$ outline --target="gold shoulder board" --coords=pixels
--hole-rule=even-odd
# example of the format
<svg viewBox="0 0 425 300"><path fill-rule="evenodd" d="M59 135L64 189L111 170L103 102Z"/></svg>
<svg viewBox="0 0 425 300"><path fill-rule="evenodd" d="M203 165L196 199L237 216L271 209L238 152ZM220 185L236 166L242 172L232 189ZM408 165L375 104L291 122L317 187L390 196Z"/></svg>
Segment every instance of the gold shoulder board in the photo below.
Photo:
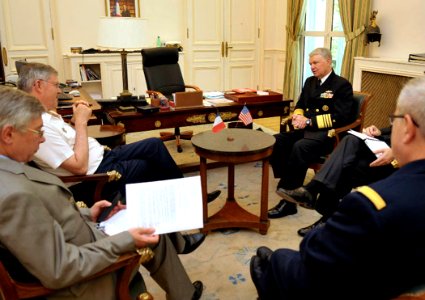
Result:
<svg viewBox="0 0 425 300"><path fill-rule="evenodd" d="M377 210L381 210L382 209L386 206L385 200L374 190L368 186L362 186L358 188L357 187L356 191L362 194L367 198L373 203Z"/></svg>

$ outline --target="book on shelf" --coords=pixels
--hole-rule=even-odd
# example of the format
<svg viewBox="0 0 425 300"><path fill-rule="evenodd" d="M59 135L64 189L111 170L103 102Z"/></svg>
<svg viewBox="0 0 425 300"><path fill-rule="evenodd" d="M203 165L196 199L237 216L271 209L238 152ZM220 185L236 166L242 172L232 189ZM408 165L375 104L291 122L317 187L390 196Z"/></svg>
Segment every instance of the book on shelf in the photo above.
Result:
<svg viewBox="0 0 425 300"><path fill-rule="evenodd" d="M90 68L89 67L85 67L85 68L87 75L88 80L100 80L100 76Z"/></svg>
<svg viewBox="0 0 425 300"><path fill-rule="evenodd" d="M85 66L84 65L80 65L80 72L81 80L84 81L88 81L87 74L85 68Z"/></svg>
<svg viewBox="0 0 425 300"><path fill-rule="evenodd" d="M409 58L408 60L409 62L414 61L418 61L425 62L425 53L419 53L417 54L409 54Z"/></svg>
<svg viewBox="0 0 425 300"><path fill-rule="evenodd" d="M81 80L83 81L100 80L100 76L89 67L83 64L81 65L80 66L80 70Z"/></svg>

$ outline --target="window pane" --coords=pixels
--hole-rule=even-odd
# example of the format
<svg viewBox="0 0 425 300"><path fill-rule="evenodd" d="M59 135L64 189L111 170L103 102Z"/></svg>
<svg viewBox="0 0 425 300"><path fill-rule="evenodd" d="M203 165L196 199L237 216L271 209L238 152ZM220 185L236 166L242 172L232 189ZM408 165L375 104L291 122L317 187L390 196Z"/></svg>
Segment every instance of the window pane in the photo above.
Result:
<svg viewBox="0 0 425 300"><path fill-rule="evenodd" d="M343 31L343 29L340 14L339 5L339 1L337 0L334 1L333 12L333 18L332 31Z"/></svg>
<svg viewBox="0 0 425 300"><path fill-rule="evenodd" d="M310 68L309 61L309 53L315 49L319 47L324 47L324 37L318 37L306 36L305 38L304 51L304 66L302 82L304 83L305 79L313 75Z"/></svg>
<svg viewBox="0 0 425 300"><path fill-rule="evenodd" d="M308 0L307 2L306 15L306 31L324 31L325 29L326 2L326 0Z"/></svg>
<svg viewBox="0 0 425 300"><path fill-rule="evenodd" d="M341 68L345 47L345 38L343 37L333 37L331 40L331 49L333 64L334 70L336 74L340 75L341 73Z"/></svg>

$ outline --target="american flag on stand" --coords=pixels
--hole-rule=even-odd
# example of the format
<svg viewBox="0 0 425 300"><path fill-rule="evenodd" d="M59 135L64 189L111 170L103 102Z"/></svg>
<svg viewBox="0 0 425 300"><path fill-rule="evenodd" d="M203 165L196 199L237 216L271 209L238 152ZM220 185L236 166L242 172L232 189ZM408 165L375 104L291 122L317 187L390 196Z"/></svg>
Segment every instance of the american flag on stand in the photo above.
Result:
<svg viewBox="0 0 425 300"><path fill-rule="evenodd" d="M244 106L238 117L244 124L246 126L251 123L253 122L253 120L251 114L245 104Z"/></svg>

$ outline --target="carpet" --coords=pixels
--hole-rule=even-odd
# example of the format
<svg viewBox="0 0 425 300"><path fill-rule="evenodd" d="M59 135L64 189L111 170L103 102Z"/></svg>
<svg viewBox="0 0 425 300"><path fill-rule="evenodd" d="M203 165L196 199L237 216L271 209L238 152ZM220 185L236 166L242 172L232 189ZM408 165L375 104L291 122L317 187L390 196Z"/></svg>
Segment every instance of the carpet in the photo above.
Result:
<svg viewBox="0 0 425 300"><path fill-rule="evenodd" d="M204 291L201 299L206 300L257 300L257 293L249 274L249 263L257 248L262 245L267 246L272 249L283 248L297 249L302 238L297 235L297 230L313 223L321 216L314 211L299 207L297 214L278 219L271 220L269 229L266 235L259 234L257 230L245 229L233 229L219 230L209 233L203 244L198 249L192 253L180 256L188 274L192 281L201 280L204 285ZM260 203L261 171L261 162L254 162L235 166L235 198L240 205L252 213L259 215ZM218 189L222 191L220 197L209 205L209 215L215 214L225 204L227 193L227 168L208 169L208 191ZM183 153L177 153L174 140L165 142L171 154L178 164L199 161L197 155L193 153L191 141L182 141ZM146 270L142 266L141 271L146 282L147 288L156 300L166 299L163 291L151 278ZM269 208L277 204L280 199L275 191L278 180L273 177L272 169L269 169ZM127 143L151 136L159 136L157 130L147 132L126 134ZM189 127L196 133L205 130L211 130L212 124ZM260 128L267 133L274 134L273 130L258 124L254 124L255 129ZM185 176L196 176L199 172L185 173ZM307 179L312 177L310 172ZM189 128L181 128L185 130Z"/></svg>

